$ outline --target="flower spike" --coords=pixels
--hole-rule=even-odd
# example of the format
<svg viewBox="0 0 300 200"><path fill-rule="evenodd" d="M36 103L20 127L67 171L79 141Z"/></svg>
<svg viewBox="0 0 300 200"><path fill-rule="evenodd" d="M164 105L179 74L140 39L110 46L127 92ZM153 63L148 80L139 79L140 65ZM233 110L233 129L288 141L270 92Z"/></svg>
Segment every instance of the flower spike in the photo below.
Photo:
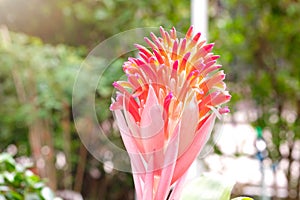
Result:
<svg viewBox="0 0 300 200"><path fill-rule="evenodd" d="M229 112L228 107L222 106L232 98L226 90L225 75L215 61L220 57L211 53L214 43L206 44L206 41L201 39L201 33L193 33L192 25L188 30L184 38L177 38L177 33L174 27L168 32L160 26L160 36L151 33L150 38L144 38L150 49L135 43L135 46L139 51L139 58L130 58L123 64L123 69L128 78L124 81L117 81L112 85L118 90L116 100L113 100L110 108L115 114L124 144L130 157L138 200L161 200L167 197L173 186L175 190L171 196L179 196L180 188L184 181L185 174L202 149L211 133L216 117Z"/></svg>

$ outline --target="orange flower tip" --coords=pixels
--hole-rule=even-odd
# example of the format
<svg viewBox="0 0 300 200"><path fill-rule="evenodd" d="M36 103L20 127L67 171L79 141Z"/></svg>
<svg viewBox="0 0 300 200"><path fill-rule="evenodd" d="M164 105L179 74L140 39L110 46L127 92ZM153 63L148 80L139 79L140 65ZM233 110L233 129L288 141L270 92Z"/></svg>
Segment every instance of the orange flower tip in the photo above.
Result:
<svg viewBox="0 0 300 200"><path fill-rule="evenodd" d="M154 33L152 32L151 31L150 36L154 42L158 41L158 39Z"/></svg>
<svg viewBox="0 0 300 200"><path fill-rule="evenodd" d="M119 91L124 92L125 90L119 83L115 81L112 85L114 86L112 87L114 87L119 90Z"/></svg>
<svg viewBox="0 0 300 200"><path fill-rule="evenodd" d="M227 75L221 72L220 79L223 80L225 79L226 76Z"/></svg>
<svg viewBox="0 0 300 200"><path fill-rule="evenodd" d="M156 62L156 59L154 57L150 57L149 59L149 63L153 63L152 64Z"/></svg>
<svg viewBox="0 0 300 200"><path fill-rule="evenodd" d="M177 59L173 64L173 70L177 71L179 63L179 61Z"/></svg>
<svg viewBox="0 0 300 200"><path fill-rule="evenodd" d="M135 59L135 61L138 66L142 66L147 65L140 59Z"/></svg>
<svg viewBox="0 0 300 200"><path fill-rule="evenodd" d="M141 47L141 45L136 43L133 45L138 49L142 48Z"/></svg>
<svg viewBox="0 0 300 200"><path fill-rule="evenodd" d="M214 43L210 43L212 44L208 44L203 47L206 52L209 52L213 49Z"/></svg>
<svg viewBox="0 0 300 200"><path fill-rule="evenodd" d="M191 52L188 52L184 55L182 63L184 63L185 64L189 58L191 54Z"/></svg>
<svg viewBox="0 0 300 200"><path fill-rule="evenodd" d="M147 59L148 61L148 57L142 52L139 52L138 54L142 59L146 61Z"/></svg>
<svg viewBox="0 0 300 200"><path fill-rule="evenodd" d="M213 65L215 66L210 66L205 68L202 70L200 71L205 74L205 75L211 72L219 69L222 68L222 65ZM225 77L226 76L222 77L225 78Z"/></svg>
<svg viewBox="0 0 300 200"><path fill-rule="evenodd" d="M153 50L154 53L159 63L162 64L164 63L164 61L160 54L155 50Z"/></svg>
<svg viewBox="0 0 300 200"><path fill-rule="evenodd" d="M135 62L135 58L132 57L128 57L128 60L130 63L131 64Z"/></svg>
<svg viewBox="0 0 300 200"><path fill-rule="evenodd" d="M168 92L170 93L165 97L164 104L164 109L167 110L168 110L171 100L173 97L173 96L172 92Z"/></svg>
<svg viewBox="0 0 300 200"><path fill-rule="evenodd" d="M109 111L114 111L115 110L114 107L114 103L112 103L109 108L111 110Z"/></svg>
<svg viewBox="0 0 300 200"><path fill-rule="evenodd" d="M112 85L115 87L118 87L119 85L115 80Z"/></svg>
<svg viewBox="0 0 300 200"><path fill-rule="evenodd" d="M214 61L204 61L204 63L199 63L202 64L202 67L208 68L215 64L216 62L216 60L212 60Z"/></svg>
<svg viewBox="0 0 300 200"><path fill-rule="evenodd" d="M202 41L197 44L197 48L201 48L205 43L206 45L206 40L204 38Z"/></svg>
<svg viewBox="0 0 300 200"><path fill-rule="evenodd" d="M142 50L146 48L139 44L134 44L134 45L138 50Z"/></svg>
<svg viewBox="0 0 300 200"><path fill-rule="evenodd" d="M229 101L230 100L232 96L230 94L226 94L225 97L226 101Z"/></svg>
<svg viewBox="0 0 300 200"><path fill-rule="evenodd" d="M173 45L171 57L172 60L175 60L177 56L178 45L178 41L176 40Z"/></svg>
<svg viewBox="0 0 300 200"><path fill-rule="evenodd" d="M161 25L160 27L160 31L161 35L164 35L165 30L164 29Z"/></svg>
<svg viewBox="0 0 300 200"><path fill-rule="evenodd" d="M195 42L198 42L199 38L200 38L201 34L199 31L193 38L194 43Z"/></svg>
<svg viewBox="0 0 300 200"><path fill-rule="evenodd" d="M195 71L191 71L187 77L187 80L189 80L193 77L198 77L200 74L199 70L193 70Z"/></svg>
<svg viewBox="0 0 300 200"><path fill-rule="evenodd" d="M184 39L180 41L180 46L181 44L180 48L180 52L185 50L186 44L186 38L184 38Z"/></svg>
<svg viewBox="0 0 300 200"><path fill-rule="evenodd" d="M178 45L178 40L175 40L174 44L173 45L173 52L171 53L177 53Z"/></svg>
<svg viewBox="0 0 300 200"><path fill-rule="evenodd" d="M144 37L144 39L151 47L152 42L148 39L150 38Z"/></svg>
<svg viewBox="0 0 300 200"><path fill-rule="evenodd" d="M169 99L173 98L173 93L172 92L168 92L170 93L165 97Z"/></svg>
<svg viewBox="0 0 300 200"><path fill-rule="evenodd" d="M222 114L229 113L230 111L231 110L227 107L224 107L219 109L219 113Z"/></svg>
<svg viewBox="0 0 300 200"><path fill-rule="evenodd" d="M211 55L211 60L216 60L221 57L218 55L213 55L212 57Z"/></svg>
<svg viewBox="0 0 300 200"><path fill-rule="evenodd" d="M176 31L175 27L172 27L171 31L170 29L170 34L171 38L175 40L177 36L176 35Z"/></svg>
<svg viewBox="0 0 300 200"><path fill-rule="evenodd" d="M187 32L186 34L186 38L188 38L188 39L192 36L193 30L193 26L190 26L190 27Z"/></svg>
<svg viewBox="0 0 300 200"><path fill-rule="evenodd" d="M203 76L205 76L210 73L221 68L223 66L221 65L214 65L216 66L212 66L204 67L204 68L200 70Z"/></svg>

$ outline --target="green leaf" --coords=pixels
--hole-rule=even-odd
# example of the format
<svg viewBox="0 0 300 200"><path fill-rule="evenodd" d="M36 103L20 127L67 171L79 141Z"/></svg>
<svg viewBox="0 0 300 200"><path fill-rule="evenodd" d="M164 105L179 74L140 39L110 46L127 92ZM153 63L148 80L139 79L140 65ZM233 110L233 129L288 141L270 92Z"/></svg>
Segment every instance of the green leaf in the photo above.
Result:
<svg viewBox="0 0 300 200"><path fill-rule="evenodd" d="M3 174L4 176L4 180L5 180L10 183L13 183L15 178L15 173L4 172Z"/></svg>
<svg viewBox="0 0 300 200"><path fill-rule="evenodd" d="M36 184L40 183L40 178L38 176L34 175L29 175L31 176L26 176L25 179L29 186L33 188L37 188L36 185Z"/></svg>
<svg viewBox="0 0 300 200"><path fill-rule="evenodd" d="M254 200L252 198L246 197L239 197L232 199L233 200Z"/></svg>
<svg viewBox="0 0 300 200"><path fill-rule="evenodd" d="M9 199L18 200L23 200L23 199L22 195L14 191L9 191L8 195L9 197Z"/></svg>
<svg viewBox="0 0 300 200"><path fill-rule="evenodd" d="M234 185L234 182L226 180L218 176L212 175L204 175L187 184L183 189L182 193L181 200L216 200L216 199L221 200L229 200L230 198L231 191Z"/></svg>
<svg viewBox="0 0 300 200"><path fill-rule="evenodd" d="M10 172L14 170L15 170L15 164L16 164L13 158L10 154L6 153L2 153L1 155L0 153L0 171L6 171L6 170Z"/></svg>

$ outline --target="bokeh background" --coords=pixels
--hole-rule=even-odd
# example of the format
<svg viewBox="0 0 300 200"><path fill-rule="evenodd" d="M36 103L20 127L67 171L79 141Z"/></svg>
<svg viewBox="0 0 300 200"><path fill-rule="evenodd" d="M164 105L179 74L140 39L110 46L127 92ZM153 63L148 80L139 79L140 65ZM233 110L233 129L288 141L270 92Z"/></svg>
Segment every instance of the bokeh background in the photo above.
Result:
<svg viewBox="0 0 300 200"><path fill-rule="evenodd" d="M118 33L137 27L158 27L162 25L167 29L175 26L177 30L184 33L190 25L191 17L191 3L187 0L149 0L139 1L117 0L0 0L0 152L10 152L21 163L34 163L32 170L47 180L47 184L55 191L74 191L80 193L84 199L130 200L135 198L131 174L113 170L91 156L79 139L75 129L72 114L72 90L76 75L83 60L94 47L102 41ZM300 14L300 2L296 0L210 0L208 6L208 15L209 19L208 40L215 42L214 52L222 57L218 60L223 66L227 75L227 84L233 97L230 103L231 112L224 121L221 133L215 133L211 141L214 145L214 151L207 151L205 158L201 158L198 171L211 171L230 176L237 181L232 196L246 195L259 199L273 199L300 200ZM113 89L111 85L114 80L122 75L121 64L127 59L125 55L112 63L113 67L104 74L103 85L96 90L96 108L101 127L111 139L117 143L121 143L119 136L114 128L114 120L109 110L110 100ZM111 158L110 152L102 152L104 157Z"/></svg>

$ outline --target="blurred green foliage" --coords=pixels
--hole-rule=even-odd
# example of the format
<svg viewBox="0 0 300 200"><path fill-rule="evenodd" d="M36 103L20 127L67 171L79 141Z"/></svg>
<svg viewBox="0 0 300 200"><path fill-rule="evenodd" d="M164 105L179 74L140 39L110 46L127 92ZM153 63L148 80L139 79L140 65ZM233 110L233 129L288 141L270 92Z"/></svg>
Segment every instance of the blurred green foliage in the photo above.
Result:
<svg viewBox="0 0 300 200"><path fill-rule="evenodd" d="M233 97L232 106L240 100L251 102L257 113L257 117L254 119L253 124L270 130L272 134L272 141L276 148L270 149L270 156L275 160L281 157L279 150L280 144L286 142L288 138L295 140L300 138L300 128L299 124L300 120L300 60L298 54L300 43L300 26L297 25L300 18L300 2L291 0L281 1L266 1L262 2L257 0L247 1L214 1L211 9L210 38L216 41L216 52L222 55L220 59L227 72Z"/></svg>
<svg viewBox="0 0 300 200"><path fill-rule="evenodd" d="M77 176L81 166L85 169L83 181L92 182L79 187L87 199L133 199L132 182L130 176L115 172L108 174L104 171L102 165L83 152L72 121L71 104L72 87L77 73L83 59L96 44L122 31L138 27L163 26L167 29L174 25L179 32L185 32L190 24L190 1L147 0L143 1L109 0L27 0L1 0L0 5L0 25L4 24L11 31L21 32L26 34L1 31L0 40L0 131L1 151L5 150L9 144L15 144L18 149L18 155L30 155L32 151L29 144L28 135L36 119L42 120L49 127L54 141L54 153L63 151L69 160L69 169L59 169L57 175L67 177L65 173L70 173L67 184L60 181L57 188L74 188L77 182L71 177ZM253 0L210 0L209 5L209 40L216 43L214 51L221 56L220 61L226 70L228 87L233 97L230 105L232 113L241 108L248 111L250 122L255 126L262 127L268 146L269 156L275 164L285 157L290 161L289 168L294 160L292 153L296 140L300 138L300 60L299 56L300 36L300 2L293 0L269 0L265 1ZM111 83L123 73L116 67L111 67L106 71L96 92L96 109L100 122L108 122L113 127L112 116L108 109L110 102L110 95L113 89ZM287 173L290 189L299 187L299 179L294 181L289 169ZM289 151L287 155L281 155L280 146L288 143ZM69 128L71 148L67 149L65 133ZM119 67L126 57L121 57L111 65ZM102 188L99 196L97 187ZM95 169L99 176L94 176ZM84 85L81 93L84 95ZM86 165L82 166L82 159ZM65 127L66 117L68 122Z"/></svg>
<svg viewBox="0 0 300 200"><path fill-rule="evenodd" d="M99 42L120 32L139 27L157 27L161 25L167 28L174 26L179 28L185 31L189 27L190 21L190 1L185 1L175 0L171 2L167 0L146 0L142 1L110 0L48 0L44 1L34 0L29 0L25 2L21 0L2 0L0 10L0 22L7 24L10 30L20 31L43 38L43 40L49 43L62 43L79 46L80 45L92 47L99 43ZM20 12L12 15L8 13Z"/></svg>
<svg viewBox="0 0 300 200"><path fill-rule="evenodd" d="M56 198L54 194L37 175L33 174L30 170L25 167L21 165L16 163L16 162L11 155L4 153L0 154L0 199L3 200L7 199L8 200L21 200L25 199L36 200L52 200L56 199L58 200L61 198Z"/></svg>
<svg viewBox="0 0 300 200"><path fill-rule="evenodd" d="M276 0L263 1L255 0L248 1L244 0L232 0L228 1L224 0L215 0L211 2L210 13L211 17L210 30L210 38L216 41L216 50L221 56L220 60L226 70L228 77L230 90L233 97L231 104L232 112L241 109L245 111L248 119L254 126L263 128L263 136L267 143L267 148L271 162L275 170L283 160L288 160L288 165L285 170L288 184L289 192L295 189L297 195L290 195L292 200L300 198L300 176L292 176L293 166L300 158L293 155L297 148L297 142L300 138L300 60L299 56L300 36L300 27L298 23L300 16L300 1L286 0L282 1ZM281 150L284 148L288 149L285 151ZM300 171L299 167L296 171Z"/></svg>
<svg viewBox="0 0 300 200"><path fill-rule="evenodd" d="M27 125L31 123L35 118L50 118L53 123L53 128L58 130L54 133L61 133L60 128L57 123L61 120L60 117L64 102L71 104L72 87L78 69L82 60L80 56L82 50L60 45L56 46L46 45L39 39L20 34L10 33L3 31L0 46L1 61L0 76L1 87L0 94L0 99L1 103L0 112L3 117L0 118L1 136L1 148L2 152L6 146L12 143L22 146L27 144ZM34 111L33 104L41 109L37 112ZM24 155L28 154L28 149L24 152L19 152ZM9 34L6 38L4 34Z"/></svg>

